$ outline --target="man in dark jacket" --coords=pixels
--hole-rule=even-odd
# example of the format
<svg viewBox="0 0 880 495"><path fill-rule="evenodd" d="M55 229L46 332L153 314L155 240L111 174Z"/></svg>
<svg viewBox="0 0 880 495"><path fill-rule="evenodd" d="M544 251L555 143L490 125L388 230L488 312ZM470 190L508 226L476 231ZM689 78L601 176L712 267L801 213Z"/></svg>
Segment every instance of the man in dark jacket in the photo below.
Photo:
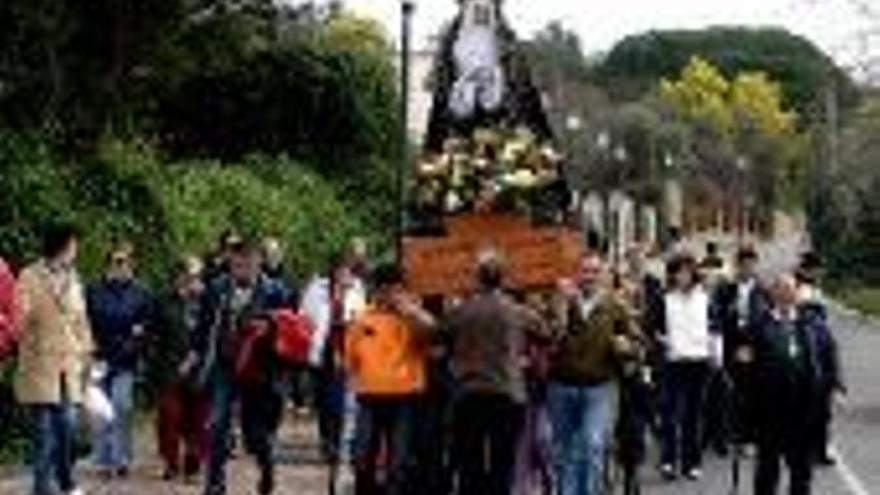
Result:
<svg viewBox="0 0 880 495"><path fill-rule="evenodd" d="M184 477L189 478L197 474L207 455L207 428L208 406L204 392L196 383L191 373L181 374L182 367L197 331L201 297L203 291L202 276L202 264L197 257L185 257L175 265L171 289L162 298L159 307L159 317L151 337L150 368L151 381L159 395L158 418L157 428L159 452L165 463L165 480L171 480L181 473L180 456L181 443L185 447L183 470Z"/></svg>
<svg viewBox="0 0 880 495"><path fill-rule="evenodd" d="M135 280L131 246L123 245L109 253L106 275L101 281L90 287L87 293L87 306L97 348L97 358L106 372L102 380L103 389L114 406L114 419L97 433L95 444L97 465L104 469L106 475L126 476L133 459L132 443L135 375L142 363L146 331L151 321L152 304L149 292Z"/></svg>
<svg viewBox="0 0 880 495"><path fill-rule="evenodd" d="M776 281L773 288L773 306L753 329L750 357L753 363L756 381L762 385L755 390L756 435L758 450L758 458L755 479L755 495L776 495L780 476L780 462L784 460L790 472L789 491L790 495L809 495L811 490L812 466L811 432L815 428L821 396L822 371L816 325L824 325L823 321L812 313L798 310L797 283L792 275L782 275Z"/></svg>
<svg viewBox="0 0 880 495"><path fill-rule="evenodd" d="M225 472L234 405L239 399L241 404L241 422L245 447L256 459L260 472L257 492L261 495L271 494L274 488L274 472L272 442L281 414L281 397L279 393L273 353L262 340L251 346L246 343L247 329L260 324L269 312L285 304L283 292L261 273L259 252L250 244L242 242L231 247L229 274L218 278L207 289L202 303L199 329L193 338L193 351L186 365L198 363L202 382L206 384L211 398L212 414L210 425L209 457L205 495L222 495L226 493ZM241 379L243 359L258 366L258 378L243 383ZM241 354L246 347L254 350L250 358Z"/></svg>
<svg viewBox="0 0 880 495"><path fill-rule="evenodd" d="M837 339L827 321L827 306L819 284L821 279L822 265L821 259L814 252L803 253L796 276L798 284L799 304L802 311L825 323L814 326L819 350L819 360L823 371L821 386L822 398L816 430L813 435L815 460L820 466L835 466L836 460L830 451L831 429L833 418L833 406L837 399L847 393Z"/></svg>
<svg viewBox="0 0 880 495"><path fill-rule="evenodd" d="M737 255L737 270L734 280L718 286L713 296L712 311L712 320L723 335L724 345L724 369L732 380L734 390L718 400L734 404L732 408L724 408L729 410L729 417L720 419L721 424L716 424L712 432L711 439L716 449L723 452L726 448L729 440L739 445L752 443L754 439L755 417L754 419L752 393L755 387L751 366L744 357L744 349L749 346L753 325L765 315L770 305L770 296L757 276L758 254L752 247L745 246L740 249Z"/></svg>
<svg viewBox="0 0 880 495"><path fill-rule="evenodd" d="M479 292L451 313L445 325L452 348L451 368L457 389L457 397L454 404L453 457L454 468L458 474L460 495L509 495L512 489L516 450L524 421L526 394L525 368L526 336L528 332L541 332L539 318L502 292L503 272L501 263L495 253L482 253L477 271Z"/></svg>

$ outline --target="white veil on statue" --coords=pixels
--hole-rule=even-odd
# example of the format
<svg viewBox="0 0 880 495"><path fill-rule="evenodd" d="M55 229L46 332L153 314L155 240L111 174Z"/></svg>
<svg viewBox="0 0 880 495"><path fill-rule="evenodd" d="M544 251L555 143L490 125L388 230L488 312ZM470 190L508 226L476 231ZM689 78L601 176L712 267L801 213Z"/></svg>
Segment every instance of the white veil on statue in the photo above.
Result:
<svg viewBox="0 0 880 495"><path fill-rule="evenodd" d="M501 63L497 28L500 22L496 0L464 0L461 4L461 26L453 47L454 60L458 76L454 83L449 100L449 108L457 118L468 118L474 115L478 109L488 112L497 111L503 102L505 85L503 68Z"/></svg>

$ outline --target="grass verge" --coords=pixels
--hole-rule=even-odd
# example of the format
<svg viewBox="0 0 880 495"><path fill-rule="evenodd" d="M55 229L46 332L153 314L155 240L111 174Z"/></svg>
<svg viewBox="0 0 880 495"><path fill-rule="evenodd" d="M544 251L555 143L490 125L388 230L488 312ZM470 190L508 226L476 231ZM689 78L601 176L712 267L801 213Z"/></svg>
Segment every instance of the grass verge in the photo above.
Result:
<svg viewBox="0 0 880 495"><path fill-rule="evenodd" d="M880 287L850 287L840 289L835 291L834 295L840 302L849 307L871 316L880 317Z"/></svg>

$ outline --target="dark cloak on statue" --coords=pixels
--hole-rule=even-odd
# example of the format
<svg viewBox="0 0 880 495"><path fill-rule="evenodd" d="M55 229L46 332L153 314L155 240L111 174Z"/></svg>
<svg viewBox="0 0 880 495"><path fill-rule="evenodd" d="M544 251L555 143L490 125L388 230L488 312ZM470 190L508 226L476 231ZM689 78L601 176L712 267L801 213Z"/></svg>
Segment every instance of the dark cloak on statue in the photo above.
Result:
<svg viewBox="0 0 880 495"><path fill-rule="evenodd" d="M552 141L552 131L543 108L541 94L533 83L529 60L527 55L501 13L500 3L496 1L494 5L496 17L495 34L498 62L502 73L501 82L502 91L500 105L489 111L477 103L473 111L464 117L457 115L450 105L456 83L460 77L456 60L456 48L465 18L464 8L457 16L442 37L434 70L434 94L425 146L428 151L441 151L447 139L455 137L470 137L476 128L506 126L511 128L524 127L529 129L542 141Z"/></svg>

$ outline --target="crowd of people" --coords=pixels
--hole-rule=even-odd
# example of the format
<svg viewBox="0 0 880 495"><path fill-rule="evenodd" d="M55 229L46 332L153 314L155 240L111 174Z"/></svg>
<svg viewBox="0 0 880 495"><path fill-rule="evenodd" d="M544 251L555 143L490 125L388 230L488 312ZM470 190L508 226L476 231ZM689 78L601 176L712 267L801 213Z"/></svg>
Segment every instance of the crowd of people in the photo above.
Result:
<svg viewBox="0 0 880 495"><path fill-rule="evenodd" d="M717 245L709 243L701 260L680 243L661 254L636 245L620 266L610 266L597 245L586 251L577 274L536 292L507 291L508 270L503 253L487 249L475 258L474 293L458 298L420 297L409 290L402 268L392 263L372 264L364 241L357 241L325 271L297 282L284 265L283 247L273 238L256 243L228 232L211 257L183 256L174 265L165 288L153 291L136 277L135 247L122 243L110 249L102 278L84 286L77 273L78 232L70 225L47 226L40 259L14 275L0 262L0 352L16 357L15 396L29 410L33 426L33 495L82 494L75 476L79 422L89 417L92 460L106 478L126 478L136 459L133 444L137 390L146 389L157 412L157 445L168 483L183 479L203 484L205 495L227 494L226 463L241 447L255 459L259 474L257 494L276 493L275 446L287 403L313 411L333 493L345 493L348 475L355 495L530 495L600 495L606 493L614 466L622 467L626 494L637 494L641 468L648 462L650 438L657 439L659 472L669 483L701 480L704 453L755 459L754 494L777 494L783 460L788 467L790 495L809 495L814 467L834 463L827 449L833 401L846 391L835 340L818 285L822 262L808 252L798 266L768 281L758 275L759 252L749 246L739 246L732 272Z"/></svg>

